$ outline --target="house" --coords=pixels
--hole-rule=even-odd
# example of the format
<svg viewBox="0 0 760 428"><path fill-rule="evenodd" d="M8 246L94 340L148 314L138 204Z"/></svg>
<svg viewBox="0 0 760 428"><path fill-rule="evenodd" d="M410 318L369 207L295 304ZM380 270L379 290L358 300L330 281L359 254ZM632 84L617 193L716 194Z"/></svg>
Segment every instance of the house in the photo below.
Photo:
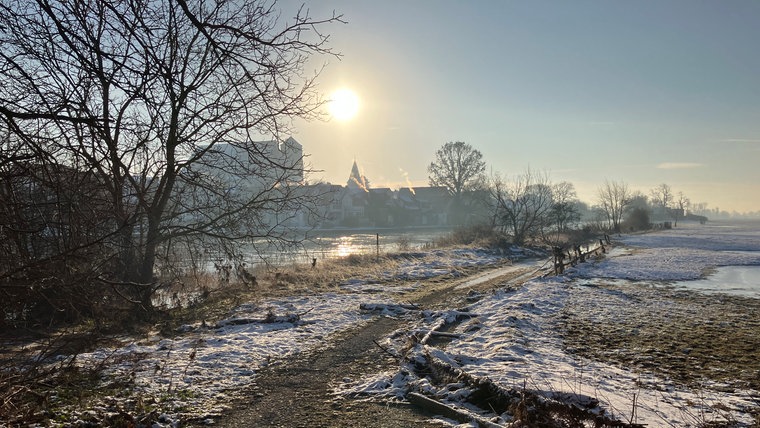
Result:
<svg viewBox="0 0 760 428"><path fill-rule="evenodd" d="M400 188L397 192L396 199L399 210L398 215L405 225L416 226L441 226L448 225L448 215L452 199L450 192L444 187L412 187L408 188Z"/></svg>
<svg viewBox="0 0 760 428"><path fill-rule="evenodd" d="M324 220L320 223L320 227L413 227L446 226L475 223L489 220L489 213L484 198L488 197L487 192L470 192L457 203L449 190L441 186L402 187L395 191L388 187L372 188L369 181L360 171L355 159L345 186L335 186L330 190L332 194L323 204L322 212L326 214Z"/></svg>
<svg viewBox="0 0 760 428"><path fill-rule="evenodd" d="M284 141L252 141L237 143L220 143L202 148L199 152L205 152L201 161L196 163L198 172L210 175L231 187L240 187L250 190L268 189L280 184L291 183L302 183L304 179L303 152L302 145L290 137Z"/></svg>

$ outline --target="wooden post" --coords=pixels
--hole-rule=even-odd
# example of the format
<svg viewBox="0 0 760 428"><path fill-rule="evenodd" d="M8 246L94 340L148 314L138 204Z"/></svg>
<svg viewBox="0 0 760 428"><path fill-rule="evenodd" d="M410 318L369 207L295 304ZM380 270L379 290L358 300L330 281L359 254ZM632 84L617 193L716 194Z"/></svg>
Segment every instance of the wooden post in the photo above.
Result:
<svg viewBox="0 0 760 428"><path fill-rule="evenodd" d="M562 248L554 245L553 249L554 263L555 275L563 274L564 270L564 258L565 256Z"/></svg>
<svg viewBox="0 0 760 428"><path fill-rule="evenodd" d="M376 236L376 251L377 257L379 260L380 250L379 237L379 233L377 233Z"/></svg>

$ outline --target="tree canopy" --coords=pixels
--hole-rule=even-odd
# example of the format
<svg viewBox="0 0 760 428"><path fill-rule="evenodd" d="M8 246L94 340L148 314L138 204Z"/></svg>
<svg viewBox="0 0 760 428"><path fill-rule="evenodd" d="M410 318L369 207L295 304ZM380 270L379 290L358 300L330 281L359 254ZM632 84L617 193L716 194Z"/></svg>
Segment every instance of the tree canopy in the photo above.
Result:
<svg viewBox="0 0 760 428"><path fill-rule="evenodd" d="M605 180L602 186L598 188L597 194L599 204L608 221L610 227L616 232L620 232L620 226L627 207L631 201L632 194L627 184L628 183L615 181Z"/></svg>
<svg viewBox="0 0 760 428"><path fill-rule="evenodd" d="M98 190L99 212L110 213L90 243L101 245L102 263L92 277L119 284L138 284L137 298L149 306L157 257L170 252L172 244L187 239L212 239L226 249L243 240L263 237L285 239L281 230L292 207L303 206L303 158L283 155L288 148L281 143L295 117L313 118L322 104L313 87L317 74L304 73L305 63L314 55L331 54L322 25L341 20L340 15L314 20L303 8L284 21L275 2L246 1L188 2L181 0L96 0L83 2L60 0L7 0L0 5L0 135L5 135L0 152L0 166L31 172L33 165L61 165ZM33 171L46 171L52 188L60 188L72 174L50 175L61 168L37 168ZM257 143L264 136L274 140L275 145Z"/></svg>
<svg viewBox="0 0 760 428"><path fill-rule="evenodd" d="M478 189L484 182L484 173L486 165L481 152L464 142L459 141L446 143L435 152L435 160L429 164L428 169L430 186L445 186L456 198L460 197L464 191Z"/></svg>

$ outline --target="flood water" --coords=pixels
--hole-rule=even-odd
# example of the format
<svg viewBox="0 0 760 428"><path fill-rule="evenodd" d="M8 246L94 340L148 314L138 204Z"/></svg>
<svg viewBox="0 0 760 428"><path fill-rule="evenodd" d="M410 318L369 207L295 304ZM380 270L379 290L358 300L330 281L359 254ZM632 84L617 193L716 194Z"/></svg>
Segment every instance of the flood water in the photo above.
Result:
<svg viewBox="0 0 760 428"><path fill-rule="evenodd" d="M706 293L715 293L728 294L754 298L760 298L760 266L725 266L717 268L716 272L704 279L692 281L681 282L677 284L679 287Z"/></svg>
<svg viewBox="0 0 760 428"><path fill-rule="evenodd" d="M350 255L385 254L393 252L418 250L451 233L452 228L422 228L420 229L391 229L369 230L334 230L313 232L311 236L299 246L287 249L277 248L257 248L258 253L269 263L276 265L283 265L295 263L307 263L315 259L322 260L346 257Z"/></svg>
<svg viewBox="0 0 760 428"><path fill-rule="evenodd" d="M411 229L343 230L324 230L312 232L309 237L298 245L288 248L270 246L264 241L252 243L250 248L243 260L247 269L262 265L279 267L297 264L306 264L315 259L319 261L357 255L377 254L381 255L398 252L417 251L452 233L453 228L416 228ZM190 257L181 258L179 267L189 272L199 268L201 272L221 275L215 265L229 265L233 263L221 253L204 253L203 259L196 257L193 263ZM154 297L154 304L158 306L173 307L188 304L200 297L200 291L194 290L159 289Z"/></svg>

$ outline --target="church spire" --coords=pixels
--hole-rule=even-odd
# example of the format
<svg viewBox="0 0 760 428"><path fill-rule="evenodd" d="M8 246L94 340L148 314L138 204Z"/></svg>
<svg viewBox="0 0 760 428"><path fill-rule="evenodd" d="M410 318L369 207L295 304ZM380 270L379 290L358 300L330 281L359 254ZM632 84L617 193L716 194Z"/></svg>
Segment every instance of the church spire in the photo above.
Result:
<svg viewBox="0 0 760 428"><path fill-rule="evenodd" d="M354 159L351 172L347 184L347 188L352 189L360 189L368 192L369 187L369 183L365 176L360 173L356 160Z"/></svg>

